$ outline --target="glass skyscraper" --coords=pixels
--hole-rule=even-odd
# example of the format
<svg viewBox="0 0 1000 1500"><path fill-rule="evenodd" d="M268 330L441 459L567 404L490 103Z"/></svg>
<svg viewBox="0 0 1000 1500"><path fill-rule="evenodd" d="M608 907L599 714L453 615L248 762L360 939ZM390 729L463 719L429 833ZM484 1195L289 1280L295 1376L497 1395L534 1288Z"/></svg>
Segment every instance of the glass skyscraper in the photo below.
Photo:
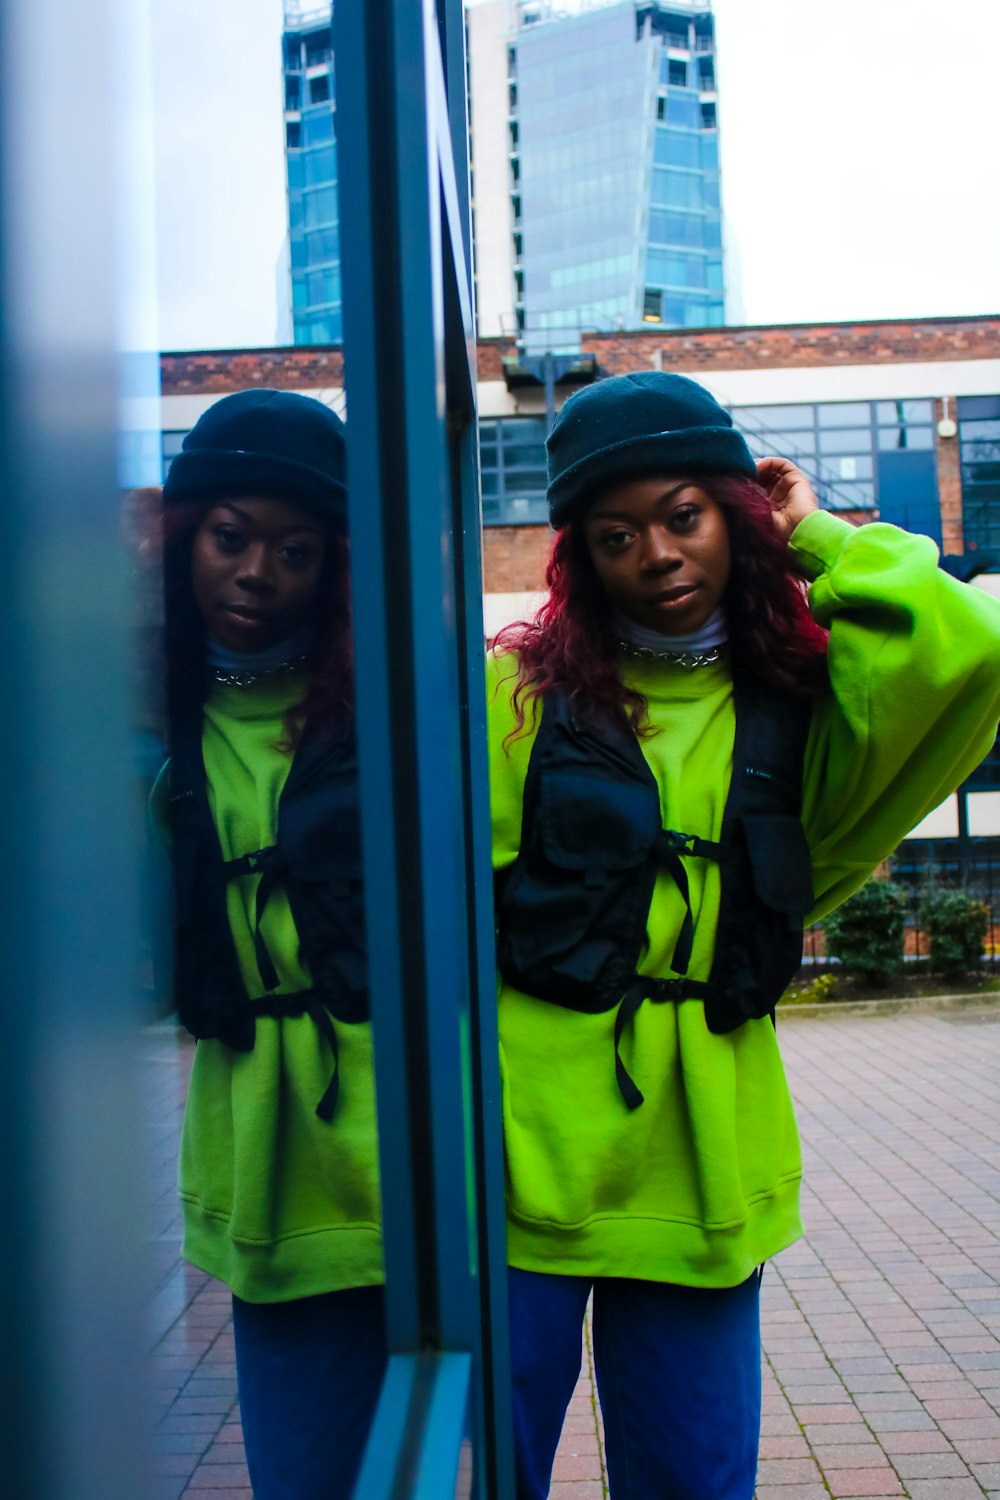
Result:
<svg viewBox="0 0 1000 1500"><path fill-rule="evenodd" d="M721 325L724 321L722 222L720 202L714 21L709 0L593 0L576 14L546 0L521 0L507 51L515 320L519 340L528 351L573 349L582 329L605 330L655 324L672 327Z"/></svg>
<svg viewBox="0 0 1000 1500"><path fill-rule="evenodd" d="M335 77L332 44L332 5L313 5L285 0L283 47L286 149L294 342L298 344L341 342L342 314L335 124Z"/></svg>

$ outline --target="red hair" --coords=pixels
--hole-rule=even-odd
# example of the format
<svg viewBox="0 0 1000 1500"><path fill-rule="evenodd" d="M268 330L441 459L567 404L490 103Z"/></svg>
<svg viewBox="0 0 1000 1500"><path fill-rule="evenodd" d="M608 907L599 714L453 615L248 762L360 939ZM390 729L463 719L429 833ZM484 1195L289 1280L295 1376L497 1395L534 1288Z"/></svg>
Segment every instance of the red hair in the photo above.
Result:
<svg viewBox="0 0 1000 1500"><path fill-rule="evenodd" d="M828 635L809 615L804 582L794 573L789 551L774 522L771 504L765 491L748 477L726 475L700 477L698 484L724 512L730 541L731 570L723 601L729 624L729 647L733 664L794 697L818 697L829 689L826 655ZM494 649L517 652L519 672L512 700L517 718L516 735L524 728L526 707L549 689L562 688L574 710L584 716L608 712L626 715L636 733L644 732L647 701L623 683L617 666L618 646L611 606L591 560L581 525L570 522L555 535L546 573L549 596L532 621L517 622L501 630L491 643Z"/></svg>
<svg viewBox="0 0 1000 1500"><path fill-rule="evenodd" d="M126 524L133 537L140 563L148 568L162 565L165 667L168 715L171 720L183 708L201 707L208 684L205 627L193 593L192 554L195 533L214 500L177 501L163 507L161 490L152 486L128 496ZM310 618L315 636L307 657L307 682L303 698L286 713L283 749L292 750L297 746L307 723L320 725L345 723L353 713L353 648L348 539L343 527L325 526L325 553Z"/></svg>

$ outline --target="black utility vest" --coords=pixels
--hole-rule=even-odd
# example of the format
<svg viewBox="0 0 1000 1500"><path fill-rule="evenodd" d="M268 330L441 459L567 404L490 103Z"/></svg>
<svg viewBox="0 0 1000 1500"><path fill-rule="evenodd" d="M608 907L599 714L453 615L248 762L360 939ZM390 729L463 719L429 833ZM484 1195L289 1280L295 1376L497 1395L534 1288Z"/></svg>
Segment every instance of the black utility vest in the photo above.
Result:
<svg viewBox="0 0 1000 1500"><path fill-rule="evenodd" d="M572 714L562 693L547 692L526 776L520 854L498 890L498 965L504 981L526 993L584 1013L606 1012L616 1007L615 1060L619 1087L630 1108L644 1099L625 1069L618 1051L622 1033L644 1000L703 999L707 1026L714 1033L731 1032L747 1019L768 1016L801 963L804 915L813 904L810 857L801 822L803 763L810 711L804 703L784 697L743 673L734 682L736 728L731 781L718 842L662 826L658 785L627 722L582 723ZM721 894L713 964L707 982L686 978L694 934L685 862L704 858L720 862ZM688 908L666 978L638 975L655 880L662 868L673 878Z"/></svg>
<svg viewBox="0 0 1000 1500"><path fill-rule="evenodd" d="M208 799L201 744L202 719L200 708L175 729L169 775L174 868L175 990L180 1021L198 1038L216 1038L238 1051L250 1051L254 1047L256 1016L310 1016L333 1051L333 1079L316 1111L324 1119L332 1118L338 1094L337 1039L331 1019L355 1023L369 1017L356 746L353 730L338 738L306 728L279 799L276 841L273 845L224 862ZM286 892L312 989L282 994L274 965L259 928L269 896L279 884ZM247 995L228 918L227 882L259 871L255 918L255 957L266 994L258 999Z"/></svg>

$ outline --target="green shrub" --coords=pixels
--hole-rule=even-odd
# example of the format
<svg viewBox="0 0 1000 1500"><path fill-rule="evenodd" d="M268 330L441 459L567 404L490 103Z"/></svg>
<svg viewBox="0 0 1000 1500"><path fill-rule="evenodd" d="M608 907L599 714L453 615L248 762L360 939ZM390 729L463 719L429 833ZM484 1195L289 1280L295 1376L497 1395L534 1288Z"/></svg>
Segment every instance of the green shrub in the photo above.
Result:
<svg viewBox="0 0 1000 1500"><path fill-rule="evenodd" d="M989 910L979 899L964 890L950 889L934 883L926 888L921 897L921 922L928 939L931 970L946 977L957 978L979 969L989 923Z"/></svg>
<svg viewBox="0 0 1000 1500"><path fill-rule="evenodd" d="M841 961L847 971L865 983L875 986L885 986L902 971L907 893L903 887L889 880L872 879L841 907L824 919L827 952Z"/></svg>
<svg viewBox="0 0 1000 1500"><path fill-rule="evenodd" d="M817 976L810 981L799 981L788 988L782 997L782 1004L809 1004L826 1002L833 999L838 983L836 976L828 972Z"/></svg>

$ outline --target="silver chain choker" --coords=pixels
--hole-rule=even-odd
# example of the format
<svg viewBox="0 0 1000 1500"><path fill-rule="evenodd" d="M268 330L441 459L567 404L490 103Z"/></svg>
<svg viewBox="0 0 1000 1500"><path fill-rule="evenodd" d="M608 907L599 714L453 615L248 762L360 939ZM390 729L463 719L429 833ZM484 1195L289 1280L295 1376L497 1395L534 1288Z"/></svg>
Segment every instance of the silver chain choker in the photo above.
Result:
<svg viewBox="0 0 1000 1500"><path fill-rule="evenodd" d="M274 667L252 671L232 671L216 667L210 668L210 678L212 682L224 686L243 688L253 687L260 682L293 675L305 667L308 660L308 653L304 653Z"/></svg>
<svg viewBox="0 0 1000 1500"><path fill-rule="evenodd" d="M628 656L642 660L665 662L690 670L714 664L723 659L726 653L726 646L717 646L703 652L685 650L681 652L635 645L620 639L618 645L620 650Z"/></svg>

